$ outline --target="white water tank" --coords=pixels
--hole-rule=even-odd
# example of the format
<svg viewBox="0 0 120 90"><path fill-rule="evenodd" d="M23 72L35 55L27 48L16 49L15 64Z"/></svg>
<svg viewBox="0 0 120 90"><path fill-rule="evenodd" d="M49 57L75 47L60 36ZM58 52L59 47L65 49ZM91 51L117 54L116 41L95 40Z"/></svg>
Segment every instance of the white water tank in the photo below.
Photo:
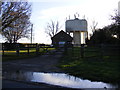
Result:
<svg viewBox="0 0 120 90"><path fill-rule="evenodd" d="M66 26L65 24L66 28L66 32L71 32L78 31L82 32L83 30L83 32L86 31L87 31L87 21L84 19L77 19L77 18L73 20L67 20L66 22Z"/></svg>

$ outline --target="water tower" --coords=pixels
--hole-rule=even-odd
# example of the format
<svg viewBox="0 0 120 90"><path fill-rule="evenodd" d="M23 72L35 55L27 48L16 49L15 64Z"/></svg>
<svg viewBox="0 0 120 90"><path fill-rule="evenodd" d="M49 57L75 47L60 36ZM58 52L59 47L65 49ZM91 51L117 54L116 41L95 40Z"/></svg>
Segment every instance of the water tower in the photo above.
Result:
<svg viewBox="0 0 120 90"><path fill-rule="evenodd" d="M86 39L88 35L87 26L87 20L83 19L80 19L76 18L74 19L66 20L66 24L65 22L66 26L65 24L66 32L70 34L71 33L73 33L73 41L74 45L78 45L76 46L83 44L85 44L85 39Z"/></svg>

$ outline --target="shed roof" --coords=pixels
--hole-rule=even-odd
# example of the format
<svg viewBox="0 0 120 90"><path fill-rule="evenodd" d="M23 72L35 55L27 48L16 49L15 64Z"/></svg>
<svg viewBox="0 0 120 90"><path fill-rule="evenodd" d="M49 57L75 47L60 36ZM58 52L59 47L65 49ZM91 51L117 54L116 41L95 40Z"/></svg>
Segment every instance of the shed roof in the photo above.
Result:
<svg viewBox="0 0 120 90"><path fill-rule="evenodd" d="M73 39L71 36L62 30L61 31L57 33L57 34L52 37L52 41L53 40L66 41L72 41Z"/></svg>

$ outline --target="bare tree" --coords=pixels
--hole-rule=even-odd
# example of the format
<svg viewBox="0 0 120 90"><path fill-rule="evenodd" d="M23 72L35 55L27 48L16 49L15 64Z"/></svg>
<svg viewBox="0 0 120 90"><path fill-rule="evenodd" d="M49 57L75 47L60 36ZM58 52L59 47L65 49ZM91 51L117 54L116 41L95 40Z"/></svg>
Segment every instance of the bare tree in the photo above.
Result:
<svg viewBox="0 0 120 90"><path fill-rule="evenodd" d="M120 25L120 15L116 9L114 17L113 15L111 15L111 19L115 21L115 25L116 24Z"/></svg>
<svg viewBox="0 0 120 90"><path fill-rule="evenodd" d="M97 23L94 19L94 21L92 21L92 25L90 26L93 33L95 31L98 24L98 21Z"/></svg>
<svg viewBox="0 0 120 90"><path fill-rule="evenodd" d="M17 41L18 40L25 37L28 38L29 36L30 30L30 26L31 24L29 18L30 20L31 10L31 5L28 4L28 2L2 2L2 6L1 10L2 9L0 13L0 18L2 19L2 23L1 32L2 36L5 37L8 42L12 43L16 43Z"/></svg>
<svg viewBox="0 0 120 90"><path fill-rule="evenodd" d="M45 33L49 35L51 39L57 32L58 34L58 32L60 29L61 28L58 21L56 21L56 22L51 20L51 22L49 23L47 23L47 25L45 29Z"/></svg>

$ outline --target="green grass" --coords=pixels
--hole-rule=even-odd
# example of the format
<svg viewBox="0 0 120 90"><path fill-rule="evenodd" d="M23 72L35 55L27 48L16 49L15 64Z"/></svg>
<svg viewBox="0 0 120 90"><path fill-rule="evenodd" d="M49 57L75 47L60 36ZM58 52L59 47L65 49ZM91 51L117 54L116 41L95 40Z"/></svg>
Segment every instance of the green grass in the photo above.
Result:
<svg viewBox="0 0 120 90"><path fill-rule="evenodd" d="M4 52L4 55L2 55L2 61L8 61L21 59L25 59L33 57L35 57L39 55L45 54L47 51L53 50L56 48L48 48L46 52L46 48L40 48L39 51L38 55L36 53L36 49L35 48L31 48L29 51L29 55L27 50L20 50L20 54L18 55L17 55L15 50L7 51ZM1 52L0 52L1 55L3 53Z"/></svg>
<svg viewBox="0 0 120 90"><path fill-rule="evenodd" d="M74 50L68 50L67 54L66 52L65 52L63 57L61 58L59 67L66 72L72 75L87 79L95 81L101 81L111 83L119 83L120 81L120 74L119 70L120 68L119 69L120 64L119 55L114 56L114 53L112 51L108 53L111 53L112 55L105 56L101 57L101 54L99 48L85 48L85 54L84 58L81 58L80 55L80 48L74 48Z"/></svg>

